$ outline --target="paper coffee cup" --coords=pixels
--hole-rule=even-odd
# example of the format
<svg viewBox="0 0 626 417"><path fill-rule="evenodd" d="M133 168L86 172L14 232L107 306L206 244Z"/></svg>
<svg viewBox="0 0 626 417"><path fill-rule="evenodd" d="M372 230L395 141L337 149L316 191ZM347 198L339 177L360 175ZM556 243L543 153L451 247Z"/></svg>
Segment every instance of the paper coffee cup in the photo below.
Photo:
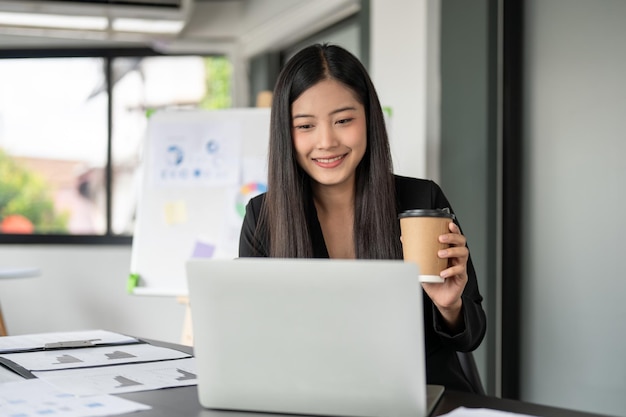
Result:
<svg viewBox="0 0 626 417"><path fill-rule="evenodd" d="M454 220L454 214L450 213L448 209L414 209L405 211L399 214L402 239L403 257L406 262L413 262L418 265L420 274L420 281L441 283L445 281L440 276L440 272L448 267L448 258L440 259L437 252L450 246L439 242L440 235L449 233L449 223Z"/></svg>

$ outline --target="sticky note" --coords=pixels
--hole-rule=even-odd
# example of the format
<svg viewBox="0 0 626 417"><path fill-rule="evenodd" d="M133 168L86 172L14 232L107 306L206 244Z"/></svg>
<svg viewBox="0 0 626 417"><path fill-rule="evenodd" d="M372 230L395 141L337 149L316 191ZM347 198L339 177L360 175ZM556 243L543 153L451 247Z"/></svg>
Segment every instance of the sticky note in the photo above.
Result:
<svg viewBox="0 0 626 417"><path fill-rule="evenodd" d="M196 241L192 255L192 258L211 258L215 250L215 246L209 243L204 242L200 241Z"/></svg>
<svg viewBox="0 0 626 417"><path fill-rule="evenodd" d="M163 208L164 213L165 221L167 225L171 225L182 224L187 222L187 209L185 201L179 200L181 201L174 201L165 203Z"/></svg>

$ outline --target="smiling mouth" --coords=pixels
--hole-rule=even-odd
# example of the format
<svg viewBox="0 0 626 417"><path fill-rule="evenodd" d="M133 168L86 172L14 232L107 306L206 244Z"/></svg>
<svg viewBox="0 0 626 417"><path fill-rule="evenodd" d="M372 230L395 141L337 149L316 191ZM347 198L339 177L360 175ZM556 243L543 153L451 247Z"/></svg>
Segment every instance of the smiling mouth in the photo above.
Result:
<svg viewBox="0 0 626 417"><path fill-rule="evenodd" d="M345 157L345 153L344 155L342 155L330 158L314 158L314 160L320 163L328 164L331 163L338 161L344 158Z"/></svg>

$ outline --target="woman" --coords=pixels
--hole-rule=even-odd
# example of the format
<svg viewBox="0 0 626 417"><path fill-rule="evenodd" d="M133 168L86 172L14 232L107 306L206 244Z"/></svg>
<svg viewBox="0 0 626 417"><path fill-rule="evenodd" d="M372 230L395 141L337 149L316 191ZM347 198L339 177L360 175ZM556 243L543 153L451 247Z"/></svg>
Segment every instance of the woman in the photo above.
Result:
<svg viewBox="0 0 626 417"><path fill-rule="evenodd" d="M247 206L240 239L239 256L246 257L403 259L398 214L405 209L424 208L450 208L449 203L439 187L431 181L393 175L390 150L382 110L374 87L365 69L355 56L338 46L317 44L301 50L284 67L275 86L271 115L267 193L253 198ZM450 222L449 233L440 236L440 241L450 243L450 248L439 253L440 258L448 258L448 268L441 272L444 283L423 283L427 377L428 384L441 384L450 389L473 391L463 373L455 352L473 350L480 344L487 329L476 278L465 239L456 223Z"/></svg>

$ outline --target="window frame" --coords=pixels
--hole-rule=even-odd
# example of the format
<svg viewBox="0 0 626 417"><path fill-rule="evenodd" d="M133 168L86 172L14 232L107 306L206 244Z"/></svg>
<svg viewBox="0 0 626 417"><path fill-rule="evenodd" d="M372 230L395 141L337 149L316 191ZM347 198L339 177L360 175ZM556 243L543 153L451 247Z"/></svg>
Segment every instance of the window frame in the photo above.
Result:
<svg viewBox="0 0 626 417"><path fill-rule="evenodd" d="M102 234L82 234L78 235L64 234L0 234L0 245L13 244L36 244L103 245L126 246L132 245L133 235L117 235L112 233L112 129L113 125L112 116L112 62L115 58L126 57L187 56L191 55L210 56L215 54L198 53L172 54L161 53L149 47L108 47L92 48L78 47L76 48L26 49L8 49L0 50L0 59L51 58L101 58L105 60L106 71L105 75L108 98L107 109L107 143L105 172L106 186L106 231Z"/></svg>

